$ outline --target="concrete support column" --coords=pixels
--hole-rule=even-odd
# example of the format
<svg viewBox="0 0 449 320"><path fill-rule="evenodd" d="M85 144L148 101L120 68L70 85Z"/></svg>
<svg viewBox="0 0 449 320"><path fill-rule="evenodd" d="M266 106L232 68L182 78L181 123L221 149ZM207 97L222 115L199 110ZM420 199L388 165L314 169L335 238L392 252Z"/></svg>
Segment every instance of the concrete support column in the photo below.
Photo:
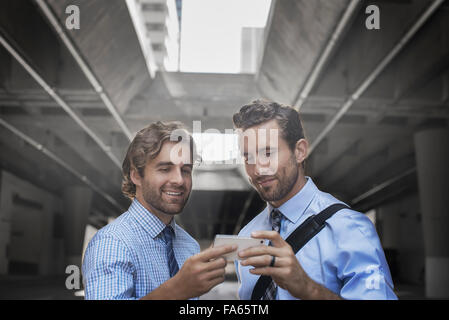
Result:
<svg viewBox="0 0 449 320"><path fill-rule="evenodd" d="M432 129L419 132L414 135L420 199L426 260L425 265L426 296L430 298L449 298L449 129Z"/></svg>
<svg viewBox="0 0 449 320"><path fill-rule="evenodd" d="M87 223L88 216L90 211L92 199L92 190L86 187L75 186L71 187L64 188L63 201L64 231L65 257L65 261L66 265L74 265L81 266L82 253L85 230Z"/></svg>

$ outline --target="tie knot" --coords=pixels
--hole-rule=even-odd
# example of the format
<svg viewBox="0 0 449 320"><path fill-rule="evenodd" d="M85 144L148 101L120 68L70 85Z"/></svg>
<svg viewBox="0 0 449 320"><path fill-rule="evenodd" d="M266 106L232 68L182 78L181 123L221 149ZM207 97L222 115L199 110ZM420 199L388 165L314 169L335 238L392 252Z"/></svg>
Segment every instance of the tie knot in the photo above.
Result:
<svg viewBox="0 0 449 320"><path fill-rule="evenodd" d="M271 216L272 229L275 231L279 232L281 223L282 216L283 216L281 212L277 209L273 209Z"/></svg>
<svg viewBox="0 0 449 320"><path fill-rule="evenodd" d="M165 239L166 244L171 244L174 237L174 232L173 228L169 225L165 227L163 231L164 241Z"/></svg>

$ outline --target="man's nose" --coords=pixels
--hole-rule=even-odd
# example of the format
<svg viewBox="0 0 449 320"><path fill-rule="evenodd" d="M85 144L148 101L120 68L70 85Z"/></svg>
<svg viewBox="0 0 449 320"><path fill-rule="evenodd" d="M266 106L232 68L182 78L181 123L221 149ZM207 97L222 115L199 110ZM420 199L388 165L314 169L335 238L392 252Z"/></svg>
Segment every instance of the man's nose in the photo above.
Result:
<svg viewBox="0 0 449 320"><path fill-rule="evenodd" d="M184 183L184 178L182 174L181 168L176 167L174 171L173 169L172 172L170 176L170 182L173 184L179 185L183 185Z"/></svg>
<svg viewBox="0 0 449 320"><path fill-rule="evenodd" d="M269 169L269 162L266 161L266 159L262 159L261 161L261 157L257 156L255 166L255 173L257 176L261 176L266 175L267 170Z"/></svg>
<svg viewBox="0 0 449 320"><path fill-rule="evenodd" d="M271 161L273 160L265 156L258 156L255 165L255 174L258 176L271 175L275 174L277 170L277 166L276 161Z"/></svg>

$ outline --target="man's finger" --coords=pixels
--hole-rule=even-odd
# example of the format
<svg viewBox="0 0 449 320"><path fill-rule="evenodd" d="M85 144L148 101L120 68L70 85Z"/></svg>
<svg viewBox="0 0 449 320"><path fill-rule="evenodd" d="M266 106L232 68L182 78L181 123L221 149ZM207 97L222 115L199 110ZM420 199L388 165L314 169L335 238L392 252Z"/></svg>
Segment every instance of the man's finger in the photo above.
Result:
<svg viewBox="0 0 449 320"><path fill-rule="evenodd" d="M267 231L264 230L260 231L255 231L251 233L252 238L262 239L266 239L270 240L274 247L280 247L286 244L285 240L283 240L279 233L275 231Z"/></svg>
<svg viewBox="0 0 449 320"><path fill-rule="evenodd" d="M227 263L226 259L222 257L220 257L215 260L207 262L206 263L205 271L209 271L217 269L222 269L226 267Z"/></svg>
<svg viewBox="0 0 449 320"><path fill-rule="evenodd" d="M286 258L277 257L274 262L274 266L271 265L271 261L273 260L273 256L257 256L259 257L254 257L246 259L241 262L242 266L252 266L256 268L272 267L276 268L280 268L284 267L288 265Z"/></svg>
<svg viewBox="0 0 449 320"><path fill-rule="evenodd" d="M257 246L248 248L244 250L239 251L238 253L239 257L244 258L246 258L254 256L269 255L278 257L282 254L279 248L274 247L270 246L262 245L261 246Z"/></svg>
<svg viewBox="0 0 449 320"><path fill-rule="evenodd" d="M199 261L206 262L212 259L215 259L224 255L231 252L235 251L238 247L235 245L222 245L224 246L219 246L211 248L209 248L203 251L196 255L196 257Z"/></svg>
<svg viewBox="0 0 449 320"><path fill-rule="evenodd" d="M219 276L213 279L209 280L209 283L208 281L210 288L211 286L211 289L219 284L223 283L225 279L224 275L220 276Z"/></svg>
<svg viewBox="0 0 449 320"><path fill-rule="evenodd" d="M282 269L281 268L271 267L260 267L258 268L254 268L249 270L251 274L260 275L275 276L279 276L281 272Z"/></svg>
<svg viewBox="0 0 449 320"><path fill-rule="evenodd" d="M223 269L218 269L211 271L206 274L205 276L207 280L212 280L216 278L222 276L222 278L225 274L225 270Z"/></svg>
<svg viewBox="0 0 449 320"><path fill-rule="evenodd" d="M266 267L270 265L272 258L272 256L268 255L264 255L262 256L258 256L249 258L241 261L241 265L244 266L249 266L249 265L257 268L258 267Z"/></svg>

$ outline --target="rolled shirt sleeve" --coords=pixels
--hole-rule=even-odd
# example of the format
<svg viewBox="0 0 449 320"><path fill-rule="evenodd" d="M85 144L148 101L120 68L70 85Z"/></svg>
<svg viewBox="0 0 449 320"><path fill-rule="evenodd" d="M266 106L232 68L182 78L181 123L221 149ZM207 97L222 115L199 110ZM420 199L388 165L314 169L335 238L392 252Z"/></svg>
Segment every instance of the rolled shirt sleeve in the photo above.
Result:
<svg viewBox="0 0 449 320"><path fill-rule="evenodd" d="M86 250L82 268L85 293L85 299L92 300L98 300L123 299L131 300L136 299L134 286L135 268L132 262L129 250L124 243L110 236L95 237L89 244Z"/></svg>
<svg viewBox="0 0 449 320"><path fill-rule="evenodd" d="M340 296L345 299L365 299L369 300L386 299L398 299L393 291L393 283L386 259L374 226L370 220L362 214L355 212L343 218L337 219L337 226L333 228L336 232L334 239L336 244L335 252L337 256L333 259L337 272L337 276L341 282Z"/></svg>

